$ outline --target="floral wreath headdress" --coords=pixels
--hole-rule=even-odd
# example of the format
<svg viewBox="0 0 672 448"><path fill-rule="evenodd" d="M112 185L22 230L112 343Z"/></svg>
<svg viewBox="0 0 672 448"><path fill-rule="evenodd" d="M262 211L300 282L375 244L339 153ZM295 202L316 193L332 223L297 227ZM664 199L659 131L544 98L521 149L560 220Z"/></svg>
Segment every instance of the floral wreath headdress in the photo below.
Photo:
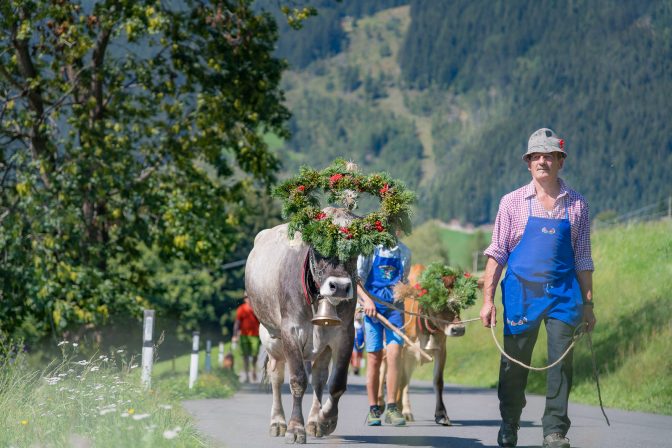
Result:
<svg viewBox="0 0 672 448"><path fill-rule="evenodd" d="M378 244L388 247L396 246L396 238L395 234L398 229L410 234L411 224L411 205L415 198L414 192L407 190L403 182L391 178L388 174L383 172L366 175L362 174L356 164L338 158L328 167L320 171L305 166L300 169L300 174L285 181L274 189L273 196L283 200L282 214L284 218L289 220L288 236L292 239L297 231L301 233L302 240L309 244L323 256L346 261L360 254L370 255ZM349 210L354 210L357 206L357 200L360 194L366 193L378 198L381 208L362 217L354 216L347 225L337 225L321 207L317 195L320 190L327 194L327 202L341 205Z"/></svg>
<svg viewBox="0 0 672 448"><path fill-rule="evenodd" d="M468 308L475 304L479 290L477 279L468 272L445 265L440 262L434 262L429 264L420 276L418 283L414 285L397 285L394 292L397 297L403 299L412 298L417 300L425 310L432 311L438 313L448 309L456 313Z"/></svg>

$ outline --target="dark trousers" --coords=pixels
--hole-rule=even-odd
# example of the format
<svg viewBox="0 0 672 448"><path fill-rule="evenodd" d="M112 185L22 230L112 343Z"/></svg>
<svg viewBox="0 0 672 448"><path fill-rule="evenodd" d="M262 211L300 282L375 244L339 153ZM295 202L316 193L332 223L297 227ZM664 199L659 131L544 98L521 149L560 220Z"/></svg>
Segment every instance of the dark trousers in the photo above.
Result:
<svg viewBox="0 0 672 448"><path fill-rule="evenodd" d="M544 437L552 433L560 433L564 435L568 432L571 422L567 415L569 394L571 389L573 368L572 363L572 351L560 363L547 371L546 403L544 415L542 420ZM514 363L502 355L499 376L498 395L500 402L500 411L503 421L514 423L518 423L523 409L526 404L525 392L529 370ZM555 319L545 318L547 336L548 365L555 362L565 351L571 343L574 332L574 327ZM539 326L520 335L504 335L504 349L508 355L530 366L533 349L538 336Z"/></svg>

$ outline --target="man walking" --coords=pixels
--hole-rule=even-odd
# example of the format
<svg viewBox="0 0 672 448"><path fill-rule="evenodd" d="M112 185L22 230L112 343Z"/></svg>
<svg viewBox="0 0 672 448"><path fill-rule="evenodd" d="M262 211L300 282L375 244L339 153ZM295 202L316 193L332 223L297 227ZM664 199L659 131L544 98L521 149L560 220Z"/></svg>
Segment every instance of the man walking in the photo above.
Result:
<svg viewBox="0 0 672 448"><path fill-rule="evenodd" d="M385 422L397 426L403 426L406 422L396 404L401 351L403 344L401 337L385 326L374 316L378 313L400 329L403 325L403 310L391 308L394 301L393 288L399 281L407 281L411 260L411 252L403 243L399 242L392 248L377 247L372 255L367 257L360 256L358 260L358 275L364 287L358 286L358 292L364 303L365 346L367 353L367 392L370 408L367 418L367 426L381 426L381 410L377 403L380 378L380 372L384 347L387 364L386 381L387 401L384 418ZM369 294L379 301L390 303L389 307L375 302Z"/></svg>
<svg viewBox="0 0 672 448"><path fill-rule="evenodd" d="M485 327L496 325L495 290L505 265L509 265L501 285L502 293L504 328L504 349L509 356L529 365L541 322L546 326L549 364L555 362L570 345L577 326L584 322L586 331L592 331L596 322L593 312L592 273L594 269L591 253L589 209L585 199L566 184L559 176L567 154L564 141L550 129L542 128L530 135L527 152L522 156L533 178L530 183L504 196L501 200L490 246L484 251L488 258L484 279L484 303L479 315ZM572 352L560 364L548 370L546 404L543 419L543 448L570 448L566 435L571 425L568 416L568 399L572 383ZM529 370L519 366L502 356L500 366L498 392L502 422L498 435L498 444L502 447L516 447L521 412L526 403L525 390Z"/></svg>
<svg viewBox="0 0 672 448"><path fill-rule="evenodd" d="M257 381L256 365L260 347L259 328L260 323L256 317L250 304L247 293L244 294L244 303L237 308L232 340L233 344L239 341L243 358L245 374L245 383Z"/></svg>

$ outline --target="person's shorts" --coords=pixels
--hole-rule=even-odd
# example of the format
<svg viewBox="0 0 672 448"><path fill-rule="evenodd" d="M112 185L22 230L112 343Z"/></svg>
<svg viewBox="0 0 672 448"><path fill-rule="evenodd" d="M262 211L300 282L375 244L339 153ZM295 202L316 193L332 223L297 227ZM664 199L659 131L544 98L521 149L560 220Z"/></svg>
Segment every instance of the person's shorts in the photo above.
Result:
<svg viewBox="0 0 672 448"><path fill-rule="evenodd" d="M258 356L260 347L260 340L259 336L250 336L240 335L240 345L243 356L251 356L255 357Z"/></svg>
<svg viewBox="0 0 672 448"><path fill-rule="evenodd" d="M364 333L364 326L360 326L359 328L355 327L355 336L353 350L359 353L363 352L365 340Z"/></svg>
<svg viewBox="0 0 672 448"><path fill-rule="evenodd" d="M367 352L376 352L382 350L385 344L398 344L403 347L403 339L397 334L383 325L378 319L372 318L366 315L364 319L365 329L365 346ZM378 309L379 313L399 329L403 328L404 319L401 311L385 307L385 309Z"/></svg>

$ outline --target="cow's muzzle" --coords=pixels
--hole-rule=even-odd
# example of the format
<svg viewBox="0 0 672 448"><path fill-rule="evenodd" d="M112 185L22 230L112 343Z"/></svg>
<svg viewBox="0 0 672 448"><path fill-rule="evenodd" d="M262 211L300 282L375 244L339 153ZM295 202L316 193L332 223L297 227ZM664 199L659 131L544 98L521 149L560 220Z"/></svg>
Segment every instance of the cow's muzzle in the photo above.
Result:
<svg viewBox="0 0 672 448"><path fill-rule="evenodd" d="M457 337L464 336L465 332L465 326L461 324L450 324L446 327L444 332L446 336L451 337Z"/></svg>
<svg viewBox="0 0 672 448"><path fill-rule="evenodd" d="M329 297L345 299L349 299L353 297L353 288L351 279L349 278L336 277L330 276L325 279L320 288L320 294L324 297Z"/></svg>

